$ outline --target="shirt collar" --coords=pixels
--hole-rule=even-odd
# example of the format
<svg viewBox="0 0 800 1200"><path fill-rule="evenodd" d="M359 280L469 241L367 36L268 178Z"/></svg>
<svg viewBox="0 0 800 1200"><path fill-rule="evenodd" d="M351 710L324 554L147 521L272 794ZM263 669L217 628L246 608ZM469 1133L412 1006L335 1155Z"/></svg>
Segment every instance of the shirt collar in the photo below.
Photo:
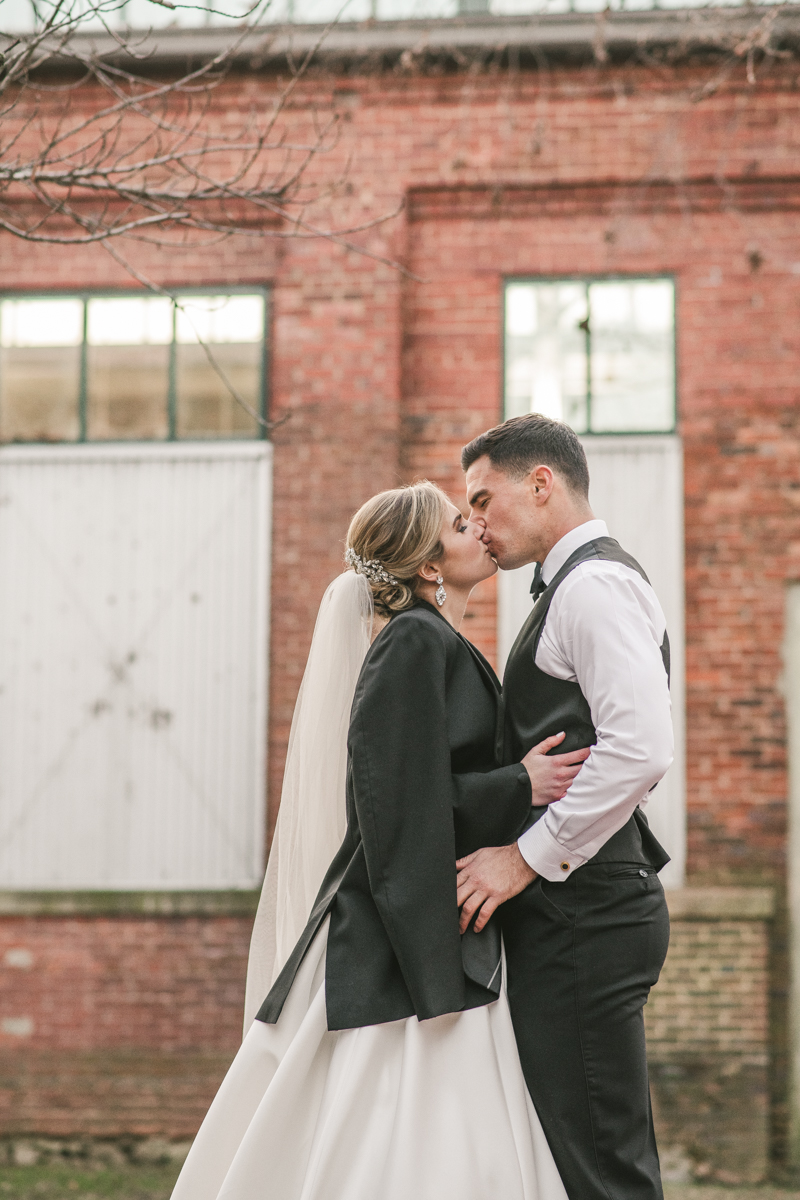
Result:
<svg viewBox="0 0 800 1200"><path fill-rule="evenodd" d="M546 557L542 566L542 577L545 584L549 585L570 556L581 546L598 538L609 536L606 524L603 520L593 519L574 528L562 537L552 548Z"/></svg>

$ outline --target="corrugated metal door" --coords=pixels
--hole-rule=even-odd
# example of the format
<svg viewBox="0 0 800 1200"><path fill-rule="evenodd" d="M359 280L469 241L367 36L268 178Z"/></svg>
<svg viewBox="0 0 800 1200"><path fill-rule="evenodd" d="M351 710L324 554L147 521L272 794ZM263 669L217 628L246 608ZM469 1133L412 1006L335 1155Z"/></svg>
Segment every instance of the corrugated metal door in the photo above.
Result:
<svg viewBox="0 0 800 1200"><path fill-rule="evenodd" d="M583 439L591 477L590 501L595 514L606 521L610 532L644 567L661 602L668 624L672 655L671 690L676 741L675 762L650 799L647 810L652 826L673 860L660 876L667 887L681 886L685 869L685 721L684 636L683 476L680 438L671 435L621 436L597 436ZM499 636L500 653L503 664L520 625L530 611L529 590L533 567L500 575Z"/></svg>
<svg viewBox="0 0 800 1200"><path fill-rule="evenodd" d="M265 443L237 443L62 447L5 447L0 458L0 888L213 888L250 886L260 881L263 864L270 478L270 449Z"/></svg>

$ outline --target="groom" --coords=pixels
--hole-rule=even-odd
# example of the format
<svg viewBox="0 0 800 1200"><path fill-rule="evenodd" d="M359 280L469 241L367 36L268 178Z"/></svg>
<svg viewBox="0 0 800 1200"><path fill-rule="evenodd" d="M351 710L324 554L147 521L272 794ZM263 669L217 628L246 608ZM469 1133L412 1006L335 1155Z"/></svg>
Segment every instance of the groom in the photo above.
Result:
<svg viewBox="0 0 800 1200"><path fill-rule="evenodd" d="M472 441L462 452L471 519L484 525L483 540L503 570L534 562L533 608L510 653L504 679L503 763L516 763L529 748L551 734L566 732L557 754L592 745L592 753L565 797L548 808L536 808L516 844L483 849L459 862L458 895L464 930L473 918L479 931L499 904L507 961L508 996L524 1074L570 1200L663 1200L651 1113L642 1008L663 964L669 936L668 912L657 873L669 859L649 829L641 807L670 764L673 748L668 686L669 650L663 613L641 567L613 540L588 505L588 465L579 439L565 424L534 414L509 420Z"/></svg>

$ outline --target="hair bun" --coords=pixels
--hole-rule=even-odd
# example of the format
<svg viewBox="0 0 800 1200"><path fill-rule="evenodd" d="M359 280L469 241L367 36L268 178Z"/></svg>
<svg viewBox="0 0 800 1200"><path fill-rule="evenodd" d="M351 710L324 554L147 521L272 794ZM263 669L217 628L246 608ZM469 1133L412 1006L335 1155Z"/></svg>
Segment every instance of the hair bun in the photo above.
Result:
<svg viewBox="0 0 800 1200"><path fill-rule="evenodd" d="M375 611L380 615L388 618L411 607L414 601L414 591L410 584L397 581L393 584L371 584Z"/></svg>

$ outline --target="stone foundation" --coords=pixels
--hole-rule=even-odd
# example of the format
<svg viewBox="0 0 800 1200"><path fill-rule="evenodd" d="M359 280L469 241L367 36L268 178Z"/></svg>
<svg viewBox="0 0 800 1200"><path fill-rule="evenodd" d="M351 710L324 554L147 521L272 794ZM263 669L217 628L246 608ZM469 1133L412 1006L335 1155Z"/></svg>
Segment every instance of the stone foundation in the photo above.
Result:
<svg viewBox="0 0 800 1200"><path fill-rule="evenodd" d="M4 897L0 898L0 1161L45 1160L53 1156L170 1153L165 1147L188 1142L194 1135L239 1045L244 974L254 897L148 896L145 914L137 896L114 897L114 913L101 912L103 897ZM671 947L662 977L645 1008L653 1098L665 1178L757 1182L767 1175L769 1110L768 955L773 899L769 888L689 888L668 894L672 924Z"/></svg>
<svg viewBox="0 0 800 1200"><path fill-rule="evenodd" d="M688 888L667 894L672 925L670 949L662 975L646 1009L651 1088L665 1177L677 1180L712 1179L729 1183L757 1183L767 1176L769 1163L769 932L773 909L772 890L757 888Z"/></svg>
<svg viewBox="0 0 800 1200"><path fill-rule="evenodd" d="M137 1138L128 1136L111 1139L73 1138L66 1139L29 1137L17 1139L0 1139L0 1166L27 1167L41 1165L70 1164L83 1169L117 1168L131 1166L179 1164L184 1161L191 1146L191 1140L173 1141L159 1137Z"/></svg>

